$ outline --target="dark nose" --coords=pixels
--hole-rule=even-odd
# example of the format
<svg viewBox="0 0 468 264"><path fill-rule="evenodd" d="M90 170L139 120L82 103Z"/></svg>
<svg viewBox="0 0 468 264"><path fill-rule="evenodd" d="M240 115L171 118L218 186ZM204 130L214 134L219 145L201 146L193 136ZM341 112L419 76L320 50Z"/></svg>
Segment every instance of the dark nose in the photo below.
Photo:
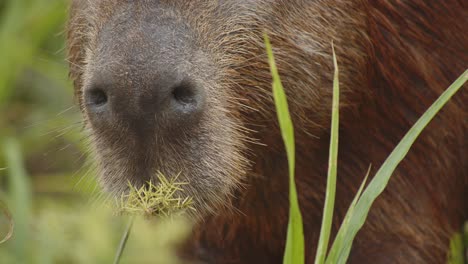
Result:
<svg viewBox="0 0 468 264"><path fill-rule="evenodd" d="M189 78L181 78L171 74L163 74L151 81L149 85L147 81L133 81L127 82L119 80L119 77L110 78L103 74L96 74L96 78L92 80L89 86L84 89L84 104L90 120L96 126L101 126L105 124L113 126L123 123L127 123L131 126L136 124L139 129L143 127L157 126L174 127L185 126L196 121L203 110L205 103L205 91L194 81Z"/></svg>

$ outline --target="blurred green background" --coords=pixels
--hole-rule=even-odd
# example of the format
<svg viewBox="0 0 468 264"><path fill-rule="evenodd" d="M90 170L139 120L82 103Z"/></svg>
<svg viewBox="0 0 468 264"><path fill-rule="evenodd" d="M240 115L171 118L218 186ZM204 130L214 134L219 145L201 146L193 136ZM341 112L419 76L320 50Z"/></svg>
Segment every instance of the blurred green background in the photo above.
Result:
<svg viewBox="0 0 468 264"><path fill-rule="evenodd" d="M0 199L11 211L15 225L13 236L9 241L0 245L0 263L111 263L127 220L122 217L116 217L109 208L97 205L99 190L94 179L93 170L86 166L86 139L84 135L79 110L74 104L72 84L68 79L68 67L65 57L65 23L67 16L68 0L0 0ZM122 260L133 263L171 263L175 262L164 247L183 231L180 227L174 231L164 225L160 228L148 228L148 222L137 225L132 232L141 234L131 236ZM0 210L0 241L8 232L9 220ZM170 236L165 236L160 232L161 228L170 231Z"/></svg>

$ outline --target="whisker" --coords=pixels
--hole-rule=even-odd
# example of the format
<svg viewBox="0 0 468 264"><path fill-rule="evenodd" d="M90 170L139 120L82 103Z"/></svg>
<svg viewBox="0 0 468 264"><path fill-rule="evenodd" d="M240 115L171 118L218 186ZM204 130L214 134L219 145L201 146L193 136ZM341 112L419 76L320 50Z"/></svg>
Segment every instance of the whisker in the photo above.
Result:
<svg viewBox="0 0 468 264"><path fill-rule="evenodd" d="M78 122L68 125L64 127L60 126L54 129L52 129L47 132L40 134L39 137L42 137L56 133L61 133L65 131L65 133L75 128L80 127L78 126L82 124L81 120L80 122Z"/></svg>
<svg viewBox="0 0 468 264"><path fill-rule="evenodd" d="M66 110L63 110L56 115L56 116L60 116L69 111L72 109L76 108L76 106L74 105L70 107L65 109Z"/></svg>

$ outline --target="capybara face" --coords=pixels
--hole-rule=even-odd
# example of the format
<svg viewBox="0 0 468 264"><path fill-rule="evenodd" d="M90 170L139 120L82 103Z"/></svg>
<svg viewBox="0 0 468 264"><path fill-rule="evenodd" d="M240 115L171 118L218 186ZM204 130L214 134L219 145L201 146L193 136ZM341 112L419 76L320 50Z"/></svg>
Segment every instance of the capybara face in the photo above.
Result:
<svg viewBox="0 0 468 264"><path fill-rule="evenodd" d="M298 137L319 137L328 127L332 82L331 42L336 44L342 68L343 97L354 98L357 93L345 87L356 87L362 80L361 74L365 59L363 48L366 37L360 33L365 21L358 3L351 1L339 1L330 6L324 1L289 1L259 0L254 1L174 0L169 1L73 0L69 30L69 48L72 78L75 82L76 95L81 107L98 161L103 185L111 192L120 193L126 190L128 182L139 185L156 177L158 170L169 178L180 174L179 179L187 182L186 193L194 198L198 209L211 209L226 202L234 190L249 179L256 156L255 145L280 143L271 93L271 80L263 40L264 32L270 36L295 123L299 128ZM341 52L340 45L345 43L347 51Z"/></svg>

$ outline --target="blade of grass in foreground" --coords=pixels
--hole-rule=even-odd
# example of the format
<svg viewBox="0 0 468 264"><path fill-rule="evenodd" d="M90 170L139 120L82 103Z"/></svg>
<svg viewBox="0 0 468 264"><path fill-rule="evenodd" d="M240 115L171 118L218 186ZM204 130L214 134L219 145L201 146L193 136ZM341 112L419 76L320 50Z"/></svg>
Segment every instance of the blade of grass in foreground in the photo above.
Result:
<svg viewBox="0 0 468 264"><path fill-rule="evenodd" d="M305 259L304 252L304 242L302 218L299 206L294 178L295 168L295 152L294 131L293 126L289 112L286 97L278 72L268 36L265 33L264 38L267 51L270 68L273 79L273 94L275 102L278 119L287 154L289 169L289 195L290 203L289 220L287 232L287 239L283 262L285 264L303 264Z"/></svg>
<svg viewBox="0 0 468 264"><path fill-rule="evenodd" d="M371 170L371 166L369 166L368 170L364 179L354 198L353 199L345 217L342 224L343 228L342 232L339 232L336 236L329 254L326 259L326 264L334 264L338 263L338 258L337 249L341 249L343 246L344 239L343 237L346 233L349 226L350 219L354 212L357 203L367 182Z"/></svg>
<svg viewBox="0 0 468 264"><path fill-rule="evenodd" d="M462 234L458 233L457 233L451 238L450 242L449 253L447 264L464 264L464 247L463 238Z"/></svg>
<svg viewBox="0 0 468 264"><path fill-rule="evenodd" d="M118 249L116 253L115 258L113 263L115 264L119 264L121 260L122 255L127 243L129 237L131 232L134 221L134 216L133 218L132 216L127 225L124 233L120 241Z"/></svg>
<svg viewBox="0 0 468 264"><path fill-rule="evenodd" d="M337 170L338 145L339 123L339 71L334 47L332 42L333 59L335 72L334 71L333 90L332 110L331 131L329 153L328 171L325 201L320 234L315 261L316 264L320 264L324 263L327 252L329 241L333 218L333 214L335 199L336 188Z"/></svg>
<svg viewBox="0 0 468 264"><path fill-rule="evenodd" d="M432 105L422 116L403 138L382 165L359 199L350 217L349 224L341 226L337 236L340 236L343 240L340 244L344 246L340 248L332 248L330 253L338 254L339 258L337 263L345 263L349 256L353 240L358 232L362 227L365 221L369 211L374 201L382 192L386 186L392 174L398 165L408 152L414 142L422 131L451 97L459 90L468 79L468 69L432 104ZM339 234L346 231L345 235ZM347 215L351 213L348 211Z"/></svg>

